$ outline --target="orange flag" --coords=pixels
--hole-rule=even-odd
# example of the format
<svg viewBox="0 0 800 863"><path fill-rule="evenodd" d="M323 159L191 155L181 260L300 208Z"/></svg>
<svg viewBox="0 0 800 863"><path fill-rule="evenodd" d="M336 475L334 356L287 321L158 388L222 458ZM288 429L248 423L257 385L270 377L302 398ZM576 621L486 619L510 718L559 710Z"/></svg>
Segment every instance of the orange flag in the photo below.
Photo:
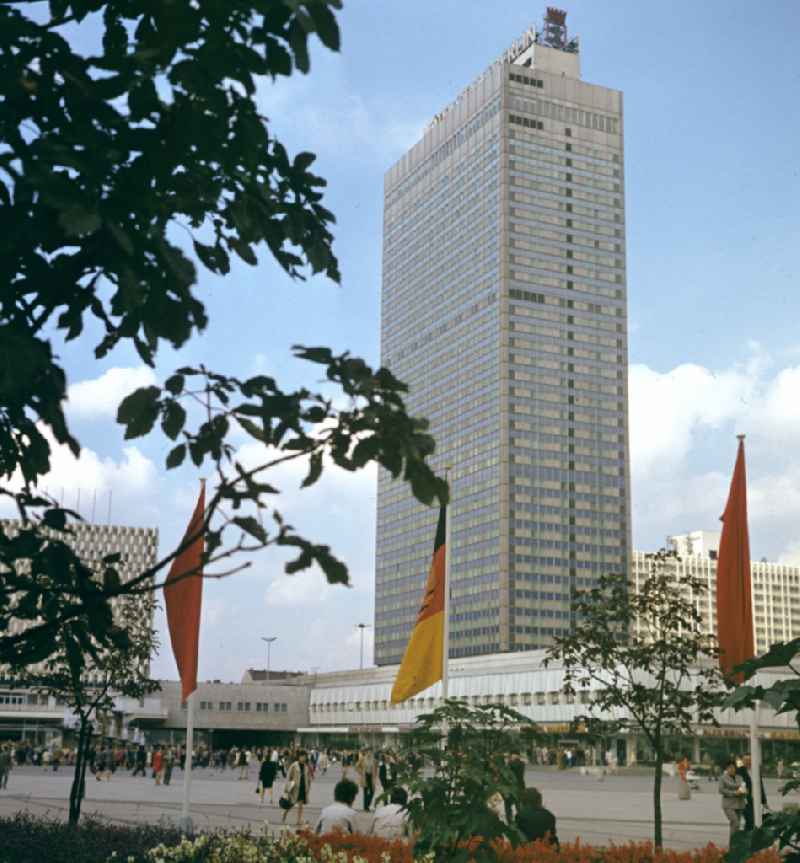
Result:
<svg viewBox="0 0 800 863"><path fill-rule="evenodd" d="M721 519L723 523L717 563L717 622L720 653L720 667L727 677L733 668L754 656L749 538L748 534L744 445L744 436L739 436L739 446L727 504Z"/></svg>
<svg viewBox="0 0 800 863"><path fill-rule="evenodd" d="M205 504L205 485L203 482L195 509L182 542L195 537L173 561L164 588L164 595L171 642L182 685L182 701L186 701L197 686L198 651L203 579L202 562L204 547L203 527ZM194 574L181 578L188 571Z"/></svg>
<svg viewBox="0 0 800 863"><path fill-rule="evenodd" d="M400 703L442 679L443 671L445 609L445 555L449 553L446 547L446 506L440 509L434 545L434 550L425 590L415 626L412 632L392 689L390 699L392 704Z"/></svg>

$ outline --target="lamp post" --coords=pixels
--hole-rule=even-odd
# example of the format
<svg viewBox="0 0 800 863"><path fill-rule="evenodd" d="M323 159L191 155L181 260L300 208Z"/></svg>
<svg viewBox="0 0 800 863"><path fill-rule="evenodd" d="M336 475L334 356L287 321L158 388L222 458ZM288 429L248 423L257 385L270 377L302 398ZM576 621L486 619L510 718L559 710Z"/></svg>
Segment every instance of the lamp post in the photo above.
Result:
<svg viewBox="0 0 800 863"><path fill-rule="evenodd" d="M266 679L269 680L270 678L270 662L271 646L277 639L276 635L271 637L261 637L261 640L267 644L267 654L266 675Z"/></svg>
<svg viewBox="0 0 800 863"><path fill-rule="evenodd" d="M360 623L355 626L360 629L360 669L363 670L364 664L364 637L365 629L370 628L370 625L364 623Z"/></svg>

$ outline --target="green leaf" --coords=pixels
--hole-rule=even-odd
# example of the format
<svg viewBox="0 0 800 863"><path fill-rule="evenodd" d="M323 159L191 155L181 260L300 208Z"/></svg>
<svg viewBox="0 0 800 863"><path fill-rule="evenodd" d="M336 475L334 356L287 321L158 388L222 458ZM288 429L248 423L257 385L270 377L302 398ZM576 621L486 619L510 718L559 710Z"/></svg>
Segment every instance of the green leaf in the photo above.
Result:
<svg viewBox="0 0 800 863"><path fill-rule="evenodd" d="M154 385L136 390L125 398L120 404L117 414L117 422L125 426L125 439L135 438L150 433L158 417L159 411L158 401L161 393L160 389Z"/></svg>
<svg viewBox="0 0 800 863"><path fill-rule="evenodd" d="M162 423L161 423L164 433L172 440L176 439L181 430L182 430L186 420L186 411L177 401L169 400L163 405Z"/></svg>
<svg viewBox="0 0 800 863"><path fill-rule="evenodd" d="M311 454L309 461L309 470L307 475L300 486L304 488L310 486L317 482L322 472L323 466L323 456L321 450Z"/></svg>
<svg viewBox="0 0 800 863"><path fill-rule="evenodd" d="M314 23L318 35L323 44L332 51L340 51L340 31L335 17L328 7L326 0L309 0L307 6L308 12Z"/></svg>
<svg viewBox="0 0 800 863"><path fill-rule="evenodd" d="M170 451L166 459L166 465L167 469L172 469L180 465L184 461L186 454L186 444L179 444Z"/></svg>
<svg viewBox="0 0 800 863"><path fill-rule="evenodd" d="M102 223L100 216L97 212L88 210L78 204L61 212L58 218L59 223L68 237L73 237L92 234L98 230Z"/></svg>
<svg viewBox="0 0 800 863"><path fill-rule="evenodd" d="M253 537L261 543L266 543L268 538L267 534L265 530L258 520L251 516L240 516L232 518L232 522L246 533Z"/></svg>
<svg viewBox="0 0 800 863"><path fill-rule="evenodd" d="M176 396L180 395L183 390L185 383L185 376L177 372L168 378L165 383L165 387L172 395Z"/></svg>

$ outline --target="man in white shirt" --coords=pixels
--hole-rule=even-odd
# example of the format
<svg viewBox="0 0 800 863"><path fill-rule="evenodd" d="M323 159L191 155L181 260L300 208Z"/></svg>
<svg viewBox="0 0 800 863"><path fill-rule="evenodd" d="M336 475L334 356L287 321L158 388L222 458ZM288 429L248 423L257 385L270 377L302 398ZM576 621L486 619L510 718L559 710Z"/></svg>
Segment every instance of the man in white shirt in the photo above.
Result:
<svg viewBox="0 0 800 863"><path fill-rule="evenodd" d="M352 805L358 793L358 786L349 779L341 779L334 788L334 802L322 810L314 832L320 835L334 832L355 833L355 819L357 815Z"/></svg>
<svg viewBox="0 0 800 863"><path fill-rule="evenodd" d="M376 811L370 834L389 840L406 838L409 834L408 814L405 808L408 800L407 790L397 785L391 790L389 803L380 807Z"/></svg>

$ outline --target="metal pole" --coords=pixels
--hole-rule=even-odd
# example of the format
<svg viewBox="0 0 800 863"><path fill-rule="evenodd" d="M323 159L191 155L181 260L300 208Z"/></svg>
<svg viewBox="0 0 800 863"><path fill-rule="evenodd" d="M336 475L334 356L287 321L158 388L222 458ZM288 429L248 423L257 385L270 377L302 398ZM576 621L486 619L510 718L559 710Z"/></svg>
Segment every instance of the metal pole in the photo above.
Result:
<svg viewBox="0 0 800 863"><path fill-rule="evenodd" d="M758 734L759 712L760 701L756 701L752 711L750 730L751 777L753 801L753 812L754 824L757 829L762 825L763 817L761 788L761 757L760 742Z"/></svg>
<svg viewBox="0 0 800 863"><path fill-rule="evenodd" d="M277 640L277 636L265 637L261 636L261 640L267 644L267 655L266 676L266 680L271 680L270 666L271 668L271 646L273 642Z"/></svg>
<svg viewBox="0 0 800 863"><path fill-rule="evenodd" d="M442 697L443 703L449 696L449 672L450 610L451 595L450 581L452 509L452 494L445 513L445 566L444 603L442 677ZM446 468L445 477L449 485L450 468Z"/></svg>
<svg viewBox="0 0 800 863"><path fill-rule="evenodd" d="M360 623L356 625L360 630L360 669L363 670L364 664L364 637L365 629L370 627L368 624Z"/></svg>
<svg viewBox="0 0 800 863"><path fill-rule="evenodd" d="M182 830L189 834L193 833L193 825L190 813L193 738L194 734L194 703L196 694L196 690L187 698L187 715L185 756L184 767L184 790L180 826Z"/></svg>

